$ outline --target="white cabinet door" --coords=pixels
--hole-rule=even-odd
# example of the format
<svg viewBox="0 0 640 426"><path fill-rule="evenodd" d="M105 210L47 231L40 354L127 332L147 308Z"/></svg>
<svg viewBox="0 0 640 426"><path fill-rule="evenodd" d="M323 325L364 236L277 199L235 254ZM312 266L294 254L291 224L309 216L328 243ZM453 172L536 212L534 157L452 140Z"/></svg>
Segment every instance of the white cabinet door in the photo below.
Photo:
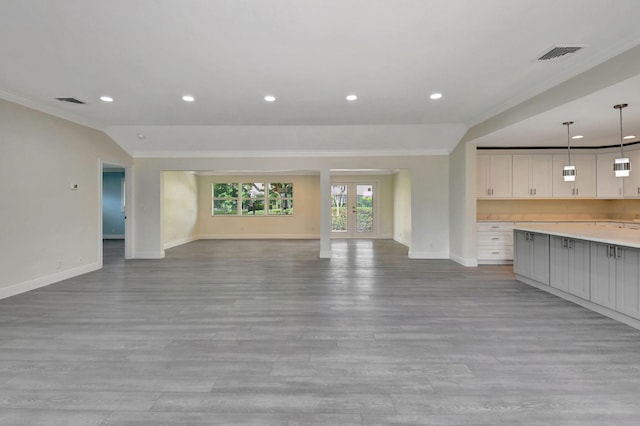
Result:
<svg viewBox="0 0 640 426"><path fill-rule="evenodd" d="M572 162L576 167L576 180L572 182L565 182L562 173L564 165L566 165L568 161L567 155L553 155L553 197L566 198L592 198L596 196L596 161L595 154L577 154L572 156Z"/></svg>
<svg viewBox="0 0 640 426"><path fill-rule="evenodd" d="M552 170L553 164L551 155L514 155L512 160L513 170L513 198L548 198L552 196Z"/></svg>
<svg viewBox="0 0 640 426"><path fill-rule="evenodd" d="M596 158L595 154L579 154L571 157L575 157L575 163L577 170L575 185L576 187L576 196L582 198L596 198L596 182L597 178L596 165Z"/></svg>
<svg viewBox="0 0 640 426"><path fill-rule="evenodd" d="M530 181L531 160L533 156L527 155L514 155L512 160L513 172L512 176L513 178L513 198L528 198L532 196L532 189Z"/></svg>
<svg viewBox="0 0 640 426"><path fill-rule="evenodd" d="M616 309L616 266L615 257L610 257L610 245L602 243L591 242L590 273L590 300L595 303L611 309Z"/></svg>
<svg viewBox="0 0 640 426"><path fill-rule="evenodd" d="M618 157L620 154L612 153L605 153L601 154L597 154L597 198L621 198L623 195L623 185L624 179L615 177L613 167L614 159Z"/></svg>
<svg viewBox="0 0 640 426"><path fill-rule="evenodd" d="M640 149L635 151L625 152L625 156L629 158L631 167L630 176L626 178L618 178L624 180L624 193L625 197L640 197Z"/></svg>
<svg viewBox="0 0 640 426"><path fill-rule="evenodd" d="M512 198L512 155L478 155L477 160L477 198Z"/></svg>
<svg viewBox="0 0 640 426"><path fill-rule="evenodd" d="M616 298L616 310L622 313L638 319L640 319L640 250L626 247L616 246L614 255L616 258L616 287L617 291Z"/></svg>

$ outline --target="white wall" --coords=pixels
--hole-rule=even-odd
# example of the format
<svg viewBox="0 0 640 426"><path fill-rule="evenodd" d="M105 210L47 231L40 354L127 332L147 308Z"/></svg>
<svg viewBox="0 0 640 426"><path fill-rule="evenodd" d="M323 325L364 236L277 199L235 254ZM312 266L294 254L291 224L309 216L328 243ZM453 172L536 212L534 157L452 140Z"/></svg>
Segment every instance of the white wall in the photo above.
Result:
<svg viewBox="0 0 640 426"><path fill-rule="evenodd" d="M104 133L8 102L0 100L0 196L2 200L2 217L0 227L0 299L99 268L101 264L102 223L101 218L101 189L102 173L100 161L126 165L131 164L131 158ZM78 190L70 190L71 183L79 184Z"/></svg>
<svg viewBox="0 0 640 426"><path fill-rule="evenodd" d="M219 158L136 158L134 162L136 169L135 189L137 196L135 206L135 243L134 256L141 258L161 258L164 254L161 232L162 226L161 201L161 174L164 170L203 171L217 171L250 170L255 174L283 170L316 171L331 169L406 169L410 173L413 190L411 196L411 216L412 220L410 256L416 258L449 258L449 189L448 156L397 156L375 157L352 156L342 157L255 157L243 158L239 157Z"/></svg>
<svg viewBox="0 0 640 426"><path fill-rule="evenodd" d="M393 239L409 247L411 244L411 178L410 171L406 170L400 170L393 175L393 204L394 212L393 235Z"/></svg>
<svg viewBox="0 0 640 426"><path fill-rule="evenodd" d="M465 266L477 266L476 221L476 150L475 144L460 142L450 156L450 216L452 225L450 229L451 259Z"/></svg>
<svg viewBox="0 0 640 426"><path fill-rule="evenodd" d="M198 216L198 183L197 178L193 173L187 172L181 172L167 171L162 174L163 178L163 206L163 248L170 248L196 239L196 227Z"/></svg>

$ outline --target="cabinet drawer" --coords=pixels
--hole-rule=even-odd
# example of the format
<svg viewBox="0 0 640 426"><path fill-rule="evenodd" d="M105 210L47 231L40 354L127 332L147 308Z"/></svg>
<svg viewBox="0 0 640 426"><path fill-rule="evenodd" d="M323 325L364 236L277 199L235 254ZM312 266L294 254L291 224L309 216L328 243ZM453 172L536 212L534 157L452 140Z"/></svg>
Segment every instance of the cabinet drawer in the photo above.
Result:
<svg viewBox="0 0 640 426"><path fill-rule="evenodd" d="M509 247L478 247L478 259L487 260L513 260L513 249Z"/></svg>
<svg viewBox="0 0 640 426"><path fill-rule="evenodd" d="M507 244L513 246L513 234L510 232L477 232L477 241L478 245L492 245L494 244L499 245L503 245Z"/></svg>
<svg viewBox="0 0 640 426"><path fill-rule="evenodd" d="M497 231L512 232L515 226L513 222L477 222L477 232L495 232Z"/></svg>

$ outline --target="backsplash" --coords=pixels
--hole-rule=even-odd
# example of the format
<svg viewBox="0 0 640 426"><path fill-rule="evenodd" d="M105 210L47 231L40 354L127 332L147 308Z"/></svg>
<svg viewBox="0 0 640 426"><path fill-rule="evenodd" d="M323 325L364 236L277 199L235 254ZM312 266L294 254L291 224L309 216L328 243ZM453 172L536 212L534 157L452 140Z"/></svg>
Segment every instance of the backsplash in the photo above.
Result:
<svg viewBox="0 0 640 426"><path fill-rule="evenodd" d="M587 199L565 200L537 200L533 199L519 200L477 200L477 220L482 221L582 221L606 220L611 221L640 221L640 199L612 200Z"/></svg>

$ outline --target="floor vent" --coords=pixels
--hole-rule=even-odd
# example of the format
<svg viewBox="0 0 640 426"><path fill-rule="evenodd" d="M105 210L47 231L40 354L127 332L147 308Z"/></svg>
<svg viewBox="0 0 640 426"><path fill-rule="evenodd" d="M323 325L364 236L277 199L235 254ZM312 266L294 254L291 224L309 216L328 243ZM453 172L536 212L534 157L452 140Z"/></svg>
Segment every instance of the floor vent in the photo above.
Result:
<svg viewBox="0 0 640 426"><path fill-rule="evenodd" d="M559 58L568 54L574 53L583 48L579 46L556 46L538 58L539 61L544 61Z"/></svg>
<svg viewBox="0 0 640 426"><path fill-rule="evenodd" d="M83 102L75 98L69 97L62 97L58 98L55 98L58 100L64 102L79 104L85 104L85 102Z"/></svg>

